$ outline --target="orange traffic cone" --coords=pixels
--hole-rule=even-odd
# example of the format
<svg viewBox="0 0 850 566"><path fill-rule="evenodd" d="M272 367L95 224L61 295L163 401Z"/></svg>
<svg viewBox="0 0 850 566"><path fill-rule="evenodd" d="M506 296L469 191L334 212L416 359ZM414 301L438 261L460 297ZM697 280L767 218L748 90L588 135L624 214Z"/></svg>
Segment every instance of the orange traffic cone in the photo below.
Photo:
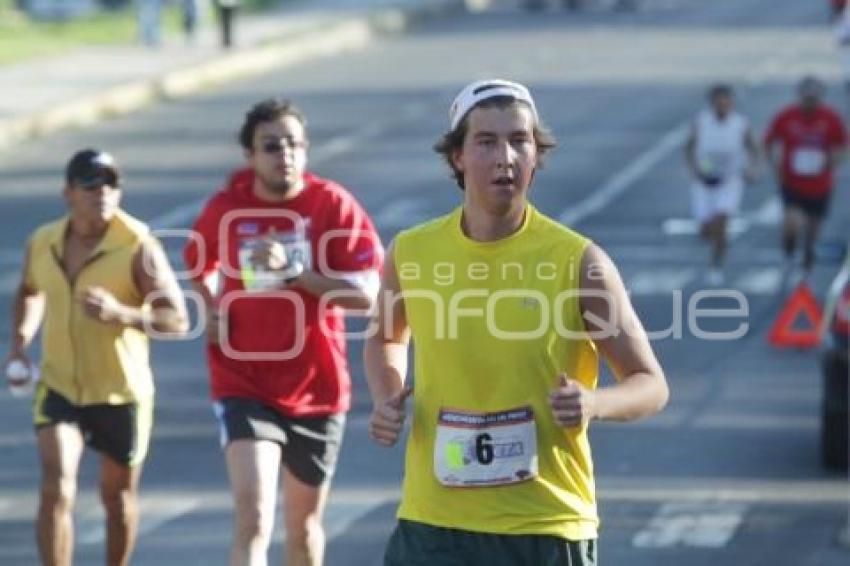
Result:
<svg viewBox="0 0 850 566"><path fill-rule="evenodd" d="M819 332L822 319L822 311L814 295L808 285L804 281L794 290L771 328L768 338L770 344L777 347L813 348L819 344L820 340ZM809 320L809 327L804 329L795 329L795 323L801 314Z"/></svg>

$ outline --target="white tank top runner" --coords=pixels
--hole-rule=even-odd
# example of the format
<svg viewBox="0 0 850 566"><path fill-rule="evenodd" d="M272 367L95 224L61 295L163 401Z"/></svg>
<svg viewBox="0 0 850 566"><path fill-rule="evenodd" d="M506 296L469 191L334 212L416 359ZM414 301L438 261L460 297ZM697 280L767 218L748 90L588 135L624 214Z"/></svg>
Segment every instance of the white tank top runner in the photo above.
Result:
<svg viewBox="0 0 850 566"><path fill-rule="evenodd" d="M698 166L703 174L725 180L741 175L746 165L747 156L745 142L745 136L748 126L748 120L736 112L731 112L722 121L718 120L713 111L707 109L700 112L697 116L695 124L696 128L696 155Z"/></svg>

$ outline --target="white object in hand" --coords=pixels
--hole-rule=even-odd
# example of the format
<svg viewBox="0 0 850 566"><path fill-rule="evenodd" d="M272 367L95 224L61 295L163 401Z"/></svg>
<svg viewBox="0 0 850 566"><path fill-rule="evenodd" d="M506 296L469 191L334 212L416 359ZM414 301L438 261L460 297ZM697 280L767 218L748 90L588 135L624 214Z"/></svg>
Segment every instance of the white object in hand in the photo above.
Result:
<svg viewBox="0 0 850 566"><path fill-rule="evenodd" d="M33 391L35 382L37 378L37 368L29 366L20 360L15 359L11 361L6 368L6 375L9 388L11 394L16 397L24 397L30 395Z"/></svg>

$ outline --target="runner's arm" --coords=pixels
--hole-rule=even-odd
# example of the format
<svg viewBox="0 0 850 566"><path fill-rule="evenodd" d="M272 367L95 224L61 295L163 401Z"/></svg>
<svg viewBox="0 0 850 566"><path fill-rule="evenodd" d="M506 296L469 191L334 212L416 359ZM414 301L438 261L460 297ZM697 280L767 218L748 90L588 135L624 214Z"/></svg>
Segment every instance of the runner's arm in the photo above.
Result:
<svg viewBox="0 0 850 566"><path fill-rule="evenodd" d="M780 184L783 182L783 174L781 165L782 157L781 155L783 142L780 133L780 118L775 118L770 125L763 139L762 146L762 151L766 162Z"/></svg>
<svg viewBox="0 0 850 566"><path fill-rule="evenodd" d="M133 280L144 301L143 306L123 305L107 290L97 287L92 287L82 290L78 298L87 315L104 323L134 328L141 331L157 333L159 337L177 337L188 331L188 318L183 296L167 258L158 243L152 240L146 240L133 257L131 268Z"/></svg>
<svg viewBox="0 0 850 566"><path fill-rule="evenodd" d="M830 167L834 168L838 166L847 159L848 153L848 142L846 130L844 125L840 118L837 118L834 127L834 132L833 136L834 142L831 148L830 155Z"/></svg>
<svg viewBox="0 0 850 566"><path fill-rule="evenodd" d="M373 403L379 405L403 389L407 368L407 359L410 336L401 289L393 258L393 250L392 245L386 255L381 286L373 313L372 324L373 331L364 344L364 361L367 380Z"/></svg>
<svg viewBox="0 0 850 566"><path fill-rule="evenodd" d="M367 338L364 348L364 361L368 385L373 402L373 409L369 424L369 435L376 442L385 446L392 446L397 442L403 430L406 417L406 399L412 394L412 389L404 386L407 369L407 359L410 331L407 323L401 290L391 248L385 262L382 282L372 323L374 332Z"/></svg>
<svg viewBox="0 0 850 566"><path fill-rule="evenodd" d="M290 284L320 298L328 293L333 293L329 301L330 304L347 309L368 311L373 307L377 286L371 281L376 281L378 277L375 269L370 273L364 272L350 278L331 278L312 270L306 270Z"/></svg>
<svg viewBox="0 0 850 566"><path fill-rule="evenodd" d="M591 418L604 420L627 421L649 416L661 410L668 402L669 392L663 371L653 352L647 335L633 308L617 268L605 252L592 243L584 253L581 270L581 290L592 292L580 296L580 307L587 329L594 337L594 341L600 352L614 373L617 383L597 389L592 395Z"/></svg>
<svg viewBox="0 0 850 566"><path fill-rule="evenodd" d="M325 298L329 304L347 309L369 311L372 307L379 285L379 277L376 269L368 269L356 273L336 272L333 278L311 269L305 269L293 279L284 284L284 288L296 287L320 299ZM252 262L270 271L281 271L289 267L286 250L282 244L274 238L273 228L269 237L258 240L254 247Z"/></svg>
<svg viewBox="0 0 850 566"><path fill-rule="evenodd" d="M760 160L760 148L754 132L749 126L744 133L744 143L748 156L748 163L753 166L757 165Z"/></svg>
<svg viewBox="0 0 850 566"><path fill-rule="evenodd" d="M12 301L12 322L10 352L7 359L17 358L26 360L25 350L32 341L39 328L43 318L45 303L45 298L44 294L31 287L28 281L28 276L31 251L29 245L25 254L21 278Z"/></svg>
<svg viewBox="0 0 850 566"><path fill-rule="evenodd" d="M700 178L700 173L696 158L696 149L697 139L696 126L695 124L691 126L685 146L685 152L686 162L693 176Z"/></svg>
<svg viewBox="0 0 850 566"><path fill-rule="evenodd" d="M185 334L189 327L188 316L184 297L168 259L158 242L149 239L140 249L134 262L134 267L137 271L136 280L140 290L145 298L146 303L150 301L150 328L158 332L179 335ZM138 272L140 266L142 270Z"/></svg>
<svg viewBox="0 0 850 566"><path fill-rule="evenodd" d="M747 183L753 183L757 180L760 160L760 155L761 151L755 135L751 127L747 126L744 135L744 146L747 153L747 161L744 173L744 178Z"/></svg>

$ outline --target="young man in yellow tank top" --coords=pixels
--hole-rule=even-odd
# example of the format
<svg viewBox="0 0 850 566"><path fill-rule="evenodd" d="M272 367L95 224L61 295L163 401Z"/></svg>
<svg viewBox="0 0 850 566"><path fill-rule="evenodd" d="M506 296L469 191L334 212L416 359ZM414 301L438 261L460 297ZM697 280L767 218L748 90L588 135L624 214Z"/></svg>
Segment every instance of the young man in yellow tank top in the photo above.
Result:
<svg viewBox="0 0 850 566"><path fill-rule="evenodd" d="M387 256L373 337L367 341L364 354L368 381L374 404L369 436L388 447L396 442L404 426L407 397L413 398L413 425L407 446L404 484L398 524L386 550L385 565L595 565L598 518L587 426L594 419L628 421L654 414L665 406L669 394L665 377L627 295L616 267L602 250L587 239L539 213L528 201L528 192L542 157L555 143L539 119L531 94L524 86L509 81L490 80L471 83L460 92L450 110L450 130L434 148L444 156L463 192L463 204L450 214L400 233ZM613 369L618 382L608 387L597 387L599 353ZM409 339L415 343L415 391L405 384Z"/></svg>
<svg viewBox="0 0 850 566"><path fill-rule="evenodd" d="M69 566L73 561L73 511L78 468L85 444L100 452L100 492L106 515L106 564L113 566L129 565L138 523L137 496L139 480L150 437L154 388L149 360L148 335L180 335L189 327L183 297L168 259L145 225L118 208L122 193L120 172L111 154L89 148L76 153L67 164L64 197L68 206L68 215L37 228L28 242L21 281L13 302L12 341L5 363L31 366L26 351L43 320L41 379L36 388L33 410L41 468L40 500L37 521L37 545L43 564Z"/></svg>

